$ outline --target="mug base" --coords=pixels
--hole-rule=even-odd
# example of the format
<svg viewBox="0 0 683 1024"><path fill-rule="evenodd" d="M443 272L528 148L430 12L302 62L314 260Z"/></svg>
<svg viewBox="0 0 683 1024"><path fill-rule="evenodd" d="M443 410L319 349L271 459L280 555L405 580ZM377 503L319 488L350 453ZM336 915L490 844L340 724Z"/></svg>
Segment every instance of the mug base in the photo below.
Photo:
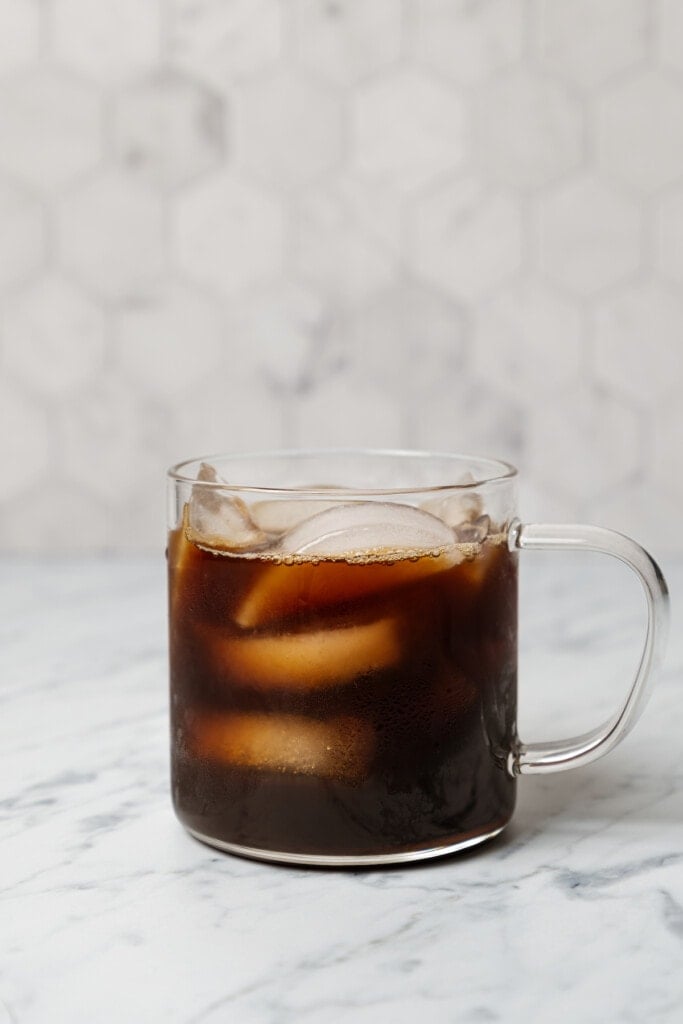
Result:
<svg viewBox="0 0 683 1024"><path fill-rule="evenodd" d="M275 863L304 866L334 868L338 867L359 868L386 865L403 864L445 856L463 851L495 838L505 829L507 822L489 831L454 842L427 848L385 854L351 855L338 856L274 851L244 846L215 839L187 826L186 831L196 839L205 844L221 851L245 858Z"/></svg>

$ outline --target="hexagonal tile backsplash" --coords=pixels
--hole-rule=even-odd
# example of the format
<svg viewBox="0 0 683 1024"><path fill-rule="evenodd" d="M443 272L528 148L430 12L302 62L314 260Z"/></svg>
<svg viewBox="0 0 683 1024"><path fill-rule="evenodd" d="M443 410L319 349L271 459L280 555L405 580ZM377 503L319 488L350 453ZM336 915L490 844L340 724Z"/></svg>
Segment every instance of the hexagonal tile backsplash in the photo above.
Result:
<svg viewBox="0 0 683 1024"><path fill-rule="evenodd" d="M677 0L144 0L27 0L0 8L0 548L22 550L153 548L163 545L164 469L172 461L207 451L324 444L472 448L514 460L523 472L522 511L527 518L584 518L633 533L660 554L683 546L673 515L683 497L683 7Z"/></svg>

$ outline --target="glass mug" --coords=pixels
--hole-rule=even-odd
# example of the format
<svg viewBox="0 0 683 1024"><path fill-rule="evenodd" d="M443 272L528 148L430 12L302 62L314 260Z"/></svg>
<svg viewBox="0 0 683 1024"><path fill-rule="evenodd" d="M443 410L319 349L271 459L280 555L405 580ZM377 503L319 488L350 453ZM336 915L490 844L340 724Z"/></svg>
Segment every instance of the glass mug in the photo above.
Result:
<svg viewBox="0 0 683 1024"><path fill-rule="evenodd" d="M498 835L512 817L517 776L583 766L611 750L636 723L663 646L668 614L668 591L657 565L639 545L616 532L592 526L522 524L517 517L514 468L502 461L452 454L334 450L267 453L187 461L169 470L169 571L172 788L176 815L193 836L221 850L266 860L313 865L356 866L413 861L462 850ZM609 553L627 564L642 582L649 617L642 659L624 702L612 718L585 735L546 744L523 744L516 732L517 620L517 562L520 549L583 549Z"/></svg>

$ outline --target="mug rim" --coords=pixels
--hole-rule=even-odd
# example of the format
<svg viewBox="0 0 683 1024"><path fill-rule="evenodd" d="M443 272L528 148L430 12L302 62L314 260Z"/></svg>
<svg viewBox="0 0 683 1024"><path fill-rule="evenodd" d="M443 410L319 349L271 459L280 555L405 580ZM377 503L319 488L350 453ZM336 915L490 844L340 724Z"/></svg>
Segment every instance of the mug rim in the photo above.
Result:
<svg viewBox="0 0 683 1024"><path fill-rule="evenodd" d="M185 459L171 466L166 474L169 481L205 488L242 492L290 495L312 494L325 496L336 495L397 495L415 492L424 493L437 493L455 490L464 491L510 481L517 477L518 471L515 466L501 459L462 452L448 452L418 449L397 449L338 447L324 448L289 448L230 453L224 452ZM203 462L210 464L226 460L245 463L256 460L343 457L356 456L375 459L390 458L406 462L412 459L424 462L429 459L450 460L490 466L492 471L465 483L450 483L379 488L341 485L319 486L269 486L232 483L228 481L208 481L198 480L187 472L189 466L198 466Z"/></svg>

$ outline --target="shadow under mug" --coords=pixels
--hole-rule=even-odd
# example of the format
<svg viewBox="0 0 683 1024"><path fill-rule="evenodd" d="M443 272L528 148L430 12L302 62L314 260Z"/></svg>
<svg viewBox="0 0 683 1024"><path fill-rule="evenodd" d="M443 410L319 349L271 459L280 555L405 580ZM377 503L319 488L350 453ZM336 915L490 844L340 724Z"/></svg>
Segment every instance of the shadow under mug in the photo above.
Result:
<svg viewBox="0 0 683 1024"><path fill-rule="evenodd" d="M659 567L638 544L618 533L592 525L524 524L517 516L515 468L500 461L457 454L332 450L290 451L191 460L169 469L169 596L173 802L179 819L193 836L222 850L266 860L313 865L356 866L414 861L465 849L499 834L512 817L518 775L553 772L587 764L611 750L630 731L642 711L663 648L668 620L668 592ZM519 551L550 548L591 550L612 555L629 566L641 581L647 605L647 626L641 659L624 701L610 719L582 736L527 745L517 737L517 568Z"/></svg>

